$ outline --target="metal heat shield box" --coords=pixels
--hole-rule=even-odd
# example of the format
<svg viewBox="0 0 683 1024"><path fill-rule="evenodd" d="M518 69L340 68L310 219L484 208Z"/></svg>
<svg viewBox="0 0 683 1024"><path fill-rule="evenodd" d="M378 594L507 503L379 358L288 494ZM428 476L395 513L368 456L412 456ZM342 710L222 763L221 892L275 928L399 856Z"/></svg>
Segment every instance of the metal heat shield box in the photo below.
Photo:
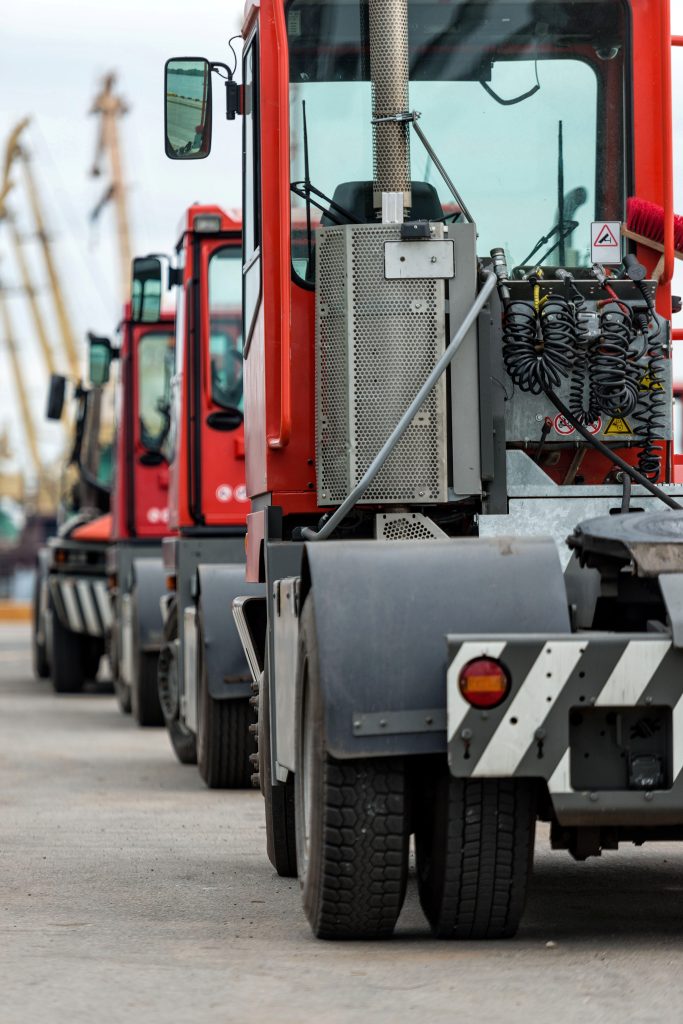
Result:
<svg viewBox="0 0 683 1024"><path fill-rule="evenodd" d="M385 243L400 241L400 225L357 224L320 228L317 233L316 350L316 416L317 494L320 505L338 505L347 496L382 447L446 346L444 280L385 278ZM448 499L446 382L443 376L361 501L367 503L440 503ZM443 227L436 225L434 238L443 239Z"/></svg>

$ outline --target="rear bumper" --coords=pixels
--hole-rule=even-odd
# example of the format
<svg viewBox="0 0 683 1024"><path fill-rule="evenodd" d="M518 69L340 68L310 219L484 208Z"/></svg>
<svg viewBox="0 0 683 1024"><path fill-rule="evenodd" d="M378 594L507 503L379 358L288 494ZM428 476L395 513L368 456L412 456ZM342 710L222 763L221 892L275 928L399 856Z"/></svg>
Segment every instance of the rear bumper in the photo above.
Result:
<svg viewBox="0 0 683 1024"><path fill-rule="evenodd" d="M465 778L538 778L546 781L555 816L563 826L683 824L683 654L666 634L589 634L496 636L448 635L447 737L450 773ZM510 694L500 707L484 711L473 708L460 694L458 678L463 665L480 656L496 657L507 667L511 680Z"/></svg>

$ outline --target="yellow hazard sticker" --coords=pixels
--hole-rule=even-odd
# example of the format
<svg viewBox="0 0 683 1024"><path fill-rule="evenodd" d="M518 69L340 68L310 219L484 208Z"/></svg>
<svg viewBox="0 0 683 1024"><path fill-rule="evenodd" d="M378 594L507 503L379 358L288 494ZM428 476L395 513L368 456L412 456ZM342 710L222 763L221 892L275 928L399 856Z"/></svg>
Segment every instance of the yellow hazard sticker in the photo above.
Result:
<svg viewBox="0 0 683 1024"><path fill-rule="evenodd" d="M639 390L663 390L662 382L655 380L654 382L647 371L639 382Z"/></svg>
<svg viewBox="0 0 683 1024"><path fill-rule="evenodd" d="M633 433L632 429L625 418L621 417L615 416L608 423L604 431L604 435L629 435Z"/></svg>

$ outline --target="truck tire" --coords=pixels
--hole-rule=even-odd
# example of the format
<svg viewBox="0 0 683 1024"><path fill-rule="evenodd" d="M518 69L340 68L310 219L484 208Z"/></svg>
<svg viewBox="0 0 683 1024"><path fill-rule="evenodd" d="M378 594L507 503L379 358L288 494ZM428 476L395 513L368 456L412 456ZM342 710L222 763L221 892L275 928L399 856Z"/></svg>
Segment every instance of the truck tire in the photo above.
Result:
<svg viewBox="0 0 683 1024"><path fill-rule="evenodd" d="M32 610L33 614L32 644L33 663L34 673L37 678L44 679L49 678L50 674L49 663L45 641L38 641L39 631L45 637L45 623L41 621L40 607L41 589L44 581L37 567L35 578L33 594Z"/></svg>
<svg viewBox="0 0 683 1024"><path fill-rule="evenodd" d="M81 635L66 629L62 624L54 607L52 607L52 642L49 656L50 670L50 676L53 688L56 693L76 693L81 691L88 677L85 670L85 638Z"/></svg>
<svg viewBox="0 0 683 1024"><path fill-rule="evenodd" d="M94 681L98 673L101 659L104 652L104 641L96 637L83 637L83 643L82 650L83 670L86 680Z"/></svg>
<svg viewBox="0 0 683 1024"><path fill-rule="evenodd" d="M176 660L176 649L178 637L178 624L177 603L174 599L163 627L163 642L158 661L158 693L165 724L173 750L179 762L183 764L197 764L196 737L179 721L179 699L178 672Z"/></svg>
<svg viewBox="0 0 683 1024"><path fill-rule="evenodd" d="M133 663L133 678L131 688L131 708L134 719L140 726L145 727L163 726L165 722L159 699L158 680L158 666L159 656L156 651L150 652L142 651L138 648L135 652Z"/></svg>
<svg viewBox="0 0 683 1024"><path fill-rule="evenodd" d="M296 745L295 794L297 857L305 913L316 937L328 939L372 939L391 937L402 907L406 888L409 856L408 789L403 758L369 758L337 762L325 751L323 707L319 684L318 658L312 602L307 600L301 614L298 691L300 699Z"/></svg>
<svg viewBox="0 0 683 1024"><path fill-rule="evenodd" d="M114 689L118 705L121 712L126 715L131 713L131 687L121 677L121 663L119 653L119 632L115 621L108 634L107 651L112 673Z"/></svg>
<svg viewBox="0 0 683 1024"><path fill-rule="evenodd" d="M272 782L268 669L267 662L259 681L257 742L258 748L259 782L265 803L266 844L268 858L280 877L297 877L296 838L294 796L294 785L291 777L286 783Z"/></svg>
<svg viewBox="0 0 683 1024"><path fill-rule="evenodd" d="M416 855L419 898L434 935L440 938L457 939L501 939L516 934L524 908L533 859L536 813L536 785L531 779L456 779L451 776L445 762L440 762L435 774L429 773L420 789L421 812L416 831Z"/></svg>
<svg viewBox="0 0 683 1024"><path fill-rule="evenodd" d="M138 623L137 602L133 591L132 598L133 664L133 676L131 682L131 709L134 718L141 727L163 726L165 721L160 702L158 682L158 664L159 656L157 651L144 651L141 647Z"/></svg>
<svg viewBox="0 0 683 1024"><path fill-rule="evenodd" d="M250 756L256 749L255 741L250 729L254 716L248 697L217 700L210 695L206 668L201 608L200 603L197 618L198 679L197 710L197 762L200 775L209 788L251 788L251 771Z"/></svg>

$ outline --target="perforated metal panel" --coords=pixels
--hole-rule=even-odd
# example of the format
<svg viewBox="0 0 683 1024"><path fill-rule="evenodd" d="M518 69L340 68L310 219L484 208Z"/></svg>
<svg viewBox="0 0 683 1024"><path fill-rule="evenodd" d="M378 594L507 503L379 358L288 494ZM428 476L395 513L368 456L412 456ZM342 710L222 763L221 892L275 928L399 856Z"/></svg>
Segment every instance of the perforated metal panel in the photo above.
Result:
<svg viewBox="0 0 683 1024"><path fill-rule="evenodd" d="M406 112L409 106L408 0L369 0L370 67L371 71L373 117L380 118ZM409 147L409 125L398 122L384 122L373 126L374 200L376 206L380 208L382 192L402 192L409 196L411 188Z"/></svg>
<svg viewBox="0 0 683 1024"><path fill-rule="evenodd" d="M425 515L418 513L384 513L377 516L375 533L378 540L394 541L399 540L418 540L441 539L447 538L447 534Z"/></svg>
<svg viewBox="0 0 683 1024"><path fill-rule="evenodd" d="M339 504L357 483L398 422L445 347L444 283L436 280L386 280L384 276L384 242L400 238L400 228L394 225L354 225L319 229L317 236L316 361L317 466L318 500L323 504ZM426 503L447 501L446 436L446 384L443 377L362 499L367 503Z"/></svg>

